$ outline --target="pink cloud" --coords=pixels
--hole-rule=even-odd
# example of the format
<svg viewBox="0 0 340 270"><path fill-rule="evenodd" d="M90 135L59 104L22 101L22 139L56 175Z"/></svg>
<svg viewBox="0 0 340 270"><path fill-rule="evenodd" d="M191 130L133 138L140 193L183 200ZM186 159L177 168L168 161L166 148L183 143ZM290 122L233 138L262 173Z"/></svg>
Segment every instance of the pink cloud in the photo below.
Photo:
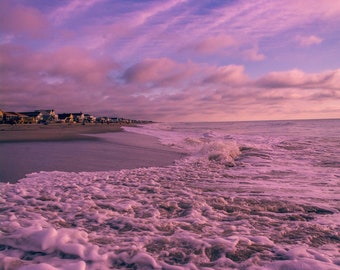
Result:
<svg viewBox="0 0 340 270"><path fill-rule="evenodd" d="M216 53L222 51L226 48L234 46L237 44L236 40L232 37L228 35L218 35L216 36L210 36L198 43L194 46L194 50L199 53L209 54Z"/></svg>
<svg viewBox="0 0 340 270"><path fill-rule="evenodd" d="M279 72L271 72L261 78L256 82L258 86L269 88L291 88L289 87L298 88L314 88L335 89L340 90L340 70L331 70L318 73L314 73L309 74L297 69L292 69L294 70Z"/></svg>
<svg viewBox="0 0 340 270"><path fill-rule="evenodd" d="M129 68L124 72L123 77L126 81L128 83L147 84L151 84L159 86L172 85L177 85L190 75L193 71L194 67L190 64L183 64L177 63L170 59L166 58L159 58L157 59L146 59L134 65Z"/></svg>
<svg viewBox="0 0 340 270"><path fill-rule="evenodd" d="M127 82L138 83L144 83L161 80L168 76L169 73L175 71L176 66L175 62L171 60L166 58L160 59L146 59L141 62L134 65L127 69L123 76Z"/></svg>
<svg viewBox="0 0 340 270"><path fill-rule="evenodd" d="M19 46L4 45L0 47L0 62L2 71L7 78L17 77L22 79L27 77L32 80L42 80L46 82L51 81L67 82L71 80L77 82L82 82L90 84L98 84L105 83L107 80L108 73L113 70L117 69L118 65L109 59L103 58L93 58L87 51L73 47L63 47L54 52L44 52L36 53Z"/></svg>
<svg viewBox="0 0 340 270"><path fill-rule="evenodd" d="M300 46L304 47L308 47L308 46L320 44L320 43L324 40L314 35L307 36L303 36L299 35L300 36L296 36L295 40L297 41Z"/></svg>
<svg viewBox="0 0 340 270"><path fill-rule="evenodd" d="M231 35L238 36L238 41L246 43L255 42L265 38L272 37L291 30L295 28L307 27L316 22L327 22L328 26L337 28L338 23L338 19L340 15L340 4L338 1L328 0L321 1L317 0L301 1L300 0L274 1L259 0L257 1L236 1L231 5L227 5L221 8L214 18L209 21L205 21L201 24L201 28L210 30L219 27L225 27Z"/></svg>
<svg viewBox="0 0 340 270"><path fill-rule="evenodd" d="M102 58L96 58L87 51L72 47L65 47L53 52L44 52L36 53L18 46L2 45L0 51L0 61L1 72L4 76L1 81L0 102L9 106L26 110L22 106L32 109L43 106L52 107L59 112L70 111L84 111L97 114L104 113L116 114L126 117L166 121L201 121L246 120L273 117L288 117L293 118L297 108L307 111L318 105L319 110L335 110L339 107L340 93L340 70L333 70L317 73L306 73L298 69L281 72L271 72L256 80L251 80L247 75L243 66L231 65L218 67L189 62L180 63L168 58L145 59L125 70L119 69L113 61ZM113 71L117 73L116 78L120 77L125 79L125 83L117 82L107 76ZM145 87L150 94L144 95ZM163 88L171 89L160 92Z"/></svg>
<svg viewBox="0 0 340 270"><path fill-rule="evenodd" d="M45 16L38 10L34 8L19 5L15 6L12 6L6 1L0 3L0 12L1 16L0 25L0 30L8 33L19 34L26 34L32 37L38 37L46 33L49 23Z"/></svg>
<svg viewBox="0 0 340 270"><path fill-rule="evenodd" d="M134 27L139 26L145 24L147 20L155 16L160 13L164 12L173 8L178 5L183 3L187 1L188 0L172 0L168 1L156 2L145 9L140 11L137 11L133 16L129 16L129 20L132 24Z"/></svg>
<svg viewBox="0 0 340 270"><path fill-rule="evenodd" d="M306 83L306 74L300 70L296 69L293 70L281 72L271 72L263 77L259 79L258 83L263 86L274 87L282 87L297 86L302 85Z"/></svg>
<svg viewBox="0 0 340 270"><path fill-rule="evenodd" d="M20 51L20 48L12 48L6 50L7 59L0 56L1 61L1 73L3 76L0 85L0 99L2 104L21 110L36 108L44 106L66 111L81 110L95 110L104 107L105 93L115 86L108 77L108 73L117 67L115 64L105 59L96 59L92 57L85 52L78 49L78 54L74 48L65 48L54 53L34 53L30 51Z"/></svg>
<svg viewBox="0 0 340 270"><path fill-rule="evenodd" d="M235 65L227 65L229 66L225 66L219 67L213 71L213 73L205 78L203 81L204 83L219 84L225 84L230 85L243 84L247 83L248 79L248 78L244 71L244 67L243 66Z"/></svg>
<svg viewBox="0 0 340 270"><path fill-rule="evenodd" d="M161 24L155 24L151 21L156 17L163 13L170 12L172 9L188 0L169 0L171 1L134 3L129 3L129 8L120 14L114 14L114 15L101 18L101 20L96 20L97 24L86 25L80 39L78 44L92 50L111 50L112 47L117 46L115 53L115 58L123 61L130 57L139 58L141 49L145 46L149 46L150 40L159 39L163 32L168 27L169 21L163 19ZM154 53L157 51L164 49L154 46L148 56L144 55L144 58L160 57ZM121 6L118 2L110 2L110 7L114 10L116 5ZM120 47L121 40L127 41L125 45ZM104 0L93 0L92 2L99 2ZM167 32L167 37L170 35ZM130 39L134 41L130 42L129 43Z"/></svg>
<svg viewBox="0 0 340 270"><path fill-rule="evenodd" d="M48 54L47 56L43 55L41 61L44 61L44 58L49 57L54 60L46 64L46 71L57 75L64 76L68 76L74 79L81 81L85 81L89 83L103 83L106 79L107 73L112 70L118 67L112 60L103 58L96 59L90 56L88 52L75 47L65 47L60 49L55 52Z"/></svg>
<svg viewBox="0 0 340 270"><path fill-rule="evenodd" d="M103 0L89 0L85 1L79 0L71 0L73 1L68 1L66 2L67 4L58 8L58 9L54 10L49 16L54 23L59 24L64 23L62 22L66 20L70 17L74 16L79 13L89 9L96 4L100 2L103 2Z"/></svg>
<svg viewBox="0 0 340 270"><path fill-rule="evenodd" d="M244 58L247 60L254 61L261 61L265 59L265 55L258 52L258 48L252 48L254 49L245 50L243 54L244 54Z"/></svg>
<svg viewBox="0 0 340 270"><path fill-rule="evenodd" d="M148 90L160 87L171 87L176 89L175 93L189 86L197 92L205 88L201 83L215 85L245 85L249 82L249 78L245 73L243 66L233 65L219 67L204 65L199 65L196 63L178 63L166 58L160 58L158 59L146 59L130 67L123 73L123 77L128 85L137 84L142 84L148 88Z"/></svg>

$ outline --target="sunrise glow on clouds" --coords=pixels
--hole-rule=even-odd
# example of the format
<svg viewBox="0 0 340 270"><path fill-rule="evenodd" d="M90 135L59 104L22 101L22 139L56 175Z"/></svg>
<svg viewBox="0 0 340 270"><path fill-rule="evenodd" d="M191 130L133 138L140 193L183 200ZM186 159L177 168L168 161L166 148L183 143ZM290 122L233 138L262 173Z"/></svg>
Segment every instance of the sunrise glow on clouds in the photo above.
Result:
<svg viewBox="0 0 340 270"><path fill-rule="evenodd" d="M1 16L0 27L0 109L8 111L25 111L40 108L53 108L58 112L78 111L160 121L217 121L240 120L321 118L339 118L340 111L340 1L296 0L273 1L263 0L200 1L188 0L148 1L73 0L67 1L5 0L0 3Z"/></svg>

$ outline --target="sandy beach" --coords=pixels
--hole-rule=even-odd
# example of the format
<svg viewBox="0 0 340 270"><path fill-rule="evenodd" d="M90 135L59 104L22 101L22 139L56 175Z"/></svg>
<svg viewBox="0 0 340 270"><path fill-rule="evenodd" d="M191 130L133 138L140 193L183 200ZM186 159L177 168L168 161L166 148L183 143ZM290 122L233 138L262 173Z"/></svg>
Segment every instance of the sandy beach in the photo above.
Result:
<svg viewBox="0 0 340 270"><path fill-rule="evenodd" d="M89 124L85 125L77 124L52 124L48 125L34 124L30 124L28 125L0 125L0 143L18 142L41 141L57 141L80 140L95 140L98 138L91 136L87 136L84 134L95 134L111 132L115 132L122 131L121 124Z"/></svg>
<svg viewBox="0 0 340 270"><path fill-rule="evenodd" d="M0 173L0 182L15 182L22 178L24 178L26 174L43 171L65 171L70 172L93 171L105 171L157 166L167 166L183 156L183 154L169 147L160 144L157 138L149 136L128 132L124 132L121 125L117 124L96 124L82 125L55 124L51 125L15 125L17 126L3 125L0 126Z"/></svg>

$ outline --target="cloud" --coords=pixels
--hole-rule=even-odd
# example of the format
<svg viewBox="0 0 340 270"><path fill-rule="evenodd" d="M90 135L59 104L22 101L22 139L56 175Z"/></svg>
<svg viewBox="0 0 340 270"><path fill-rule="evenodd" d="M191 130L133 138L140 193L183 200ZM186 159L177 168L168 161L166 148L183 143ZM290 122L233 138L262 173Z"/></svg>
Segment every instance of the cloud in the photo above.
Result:
<svg viewBox="0 0 340 270"><path fill-rule="evenodd" d="M303 47L307 47L313 45L317 45L321 43L324 40L314 35L306 36L297 35L295 39L298 44Z"/></svg>
<svg viewBox="0 0 340 270"><path fill-rule="evenodd" d="M213 73L206 77L203 81L203 83L217 84L221 84L234 85L243 84L247 83L248 79L247 75L244 72L244 68L243 66L235 65L230 65L226 66L222 66L213 71Z"/></svg>
<svg viewBox="0 0 340 270"><path fill-rule="evenodd" d="M217 53L222 51L227 48L233 46L237 44L236 40L232 37L228 35L219 35L215 36L210 36L199 42L195 45L193 47L194 51L198 53L209 54Z"/></svg>
<svg viewBox="0 0 340 270"><path fill-rule="evenodd" d="M66 47L60 49L54 52L34 52L21 47L15 47L8 45L0 47L1 70L2 78L0 85L0 93L1 107L4 108L4 104L11 110L23 110L37 108L44 106L66 111L93 110L108 106L108 104L104 104L108 92L115 87L114 79L110 78L110 73L116 71L118 67L112 60L104 58L95 58L85 51L78 48Z"/></svg>
<svg viewBox="0 0 340 270"><path fill-rule="evenodd" d="M42 105L53 106L57 111L78 110L93 112L116 112L123 116L164 121L197 120L241 120L267 118L293 118L297 108L306 112L311 108L320 112L339 112L340 70L334 68L338 64L332 56L336 50L336 39L329 38L337 36L340 14L340 5L332 0L300 0L274 1L259 0L253 1L195 1L191 0L145 1L72 0L53 3L42 1L28 1L35 6L14 5L12 0L0 2L2 39L4 44L0 48L0 108L21 111L23 106L38 107ZM298 56L290 49L292 38L302 47L317 45L318 55L309 55L310 50L300 50ZM333 69L310 73L306 72L307 64L309 70L320 70L327 66ZM42 39L32 40L32 37L44 35L44 31L51 33ZM327 51L323 47L322 40L329 40ZM277 72L267 72L274 70L282 70L283 66L289 70ZM260 78L252 79L255 74L264 74ZM256 65L248 61L258 61ZM48 25L47 17L52 25Z"/></svg>
<svg viewBox="0 0 340 270"><path fill-rule="evenodd" d="M184 57L191 59L199 57L212 64L221 63L222 59L214 57L223 55L229 63L239 57L248 61L260 61L270 56L267 47L276 46L275 41L297 26L302 28L327 18L335 19L340 12L337 7L331 12L327 12L332 4L327 0L320 5L322 12L313 9L317 5L315 0L311 0L311 5L305 5L303 1L293 1L289 0L289 4L258 0L254 2L250 1L237 1L215 2L208 5L207 2L183 1L166 1L162 2L146 1L131 1L126 4L114 1L95 0L85 1L73 0L51 12L49 17L52 22L60 20L61 24L54 27L57 28L63 27L74 30L76 35L64 42L74 46L85 46L89 49L108 53L115 52L115 58L120 61L125 61L130 58L134 58L129 64L144 58L154 58L165 57L177 59ZM236 48L250 48L256 44L261 44L260 50L255 48L244 51ZM270 42L262 42L263 40L270 38ZM295 31L289 35L295 37ZM316 36L320 35L315 28ZM188 53L193 52L188 57Z"/></svg>
<svg viewBox="0 0 340 270"><path fill-rule="evenodd" d="M307 79L305 73L300 70L296 69L292 70L283 72L271 72L258 80L258 85L263 87L272 88L279 88L296 86L300 86L306 83Z"/></svg>
<svg viewBox="0 0 340 270"><path fill-rule="evenodd" d="M268 37L273 34L291 30L291 29L313 23L316 21L332 20L336 20L340 13L340 4L330 0L326 0L321 2L317 0L299 1L290 0L287 2L282 2L278 3L269 1L262 1L263 5L258 3L255 5L262 5L258 12L252 10L253 16L257 13L256 17L251 18L259 20L252 24L248 21L246 25L261 34L265 35L264 31L268 31ZM247 17L248 20L251 16Z"/></svg>
<svg viewBox="0 0 340 270"><path fill-rule="evenodd" d="M105 0L89 0L85 1L79 0L73 0L71 1L67 1L67 4L58 8L52 12L49 16L52 21L56 24L61 24L67 20L71 17L73 17L78 14L84 12L92 7L97 4L104 1Z"/></svg>
<svg viewBox="0 0 340 270"><path fill-rule="evenodd" d="M4 32L17 35L24 34L31 37L40 37L44 35L48 29L49 23L46 17L38 10L34 8L25 6L19 5L12 6L9 1L2 1L0 4L0 18L1 16L0 25L0 30Z"/></svg>
<svg viewBox="0 0 340 270"><path fill-rule="evenodd" d="M193 28L188 28L191 30L190 37L195 36L196 32L209 32L222 29L226 29L230 35L237 37L239 43L244 46L249 46L255 44L261 44L262 51L266 53L266 49L276 48L284 44L288 44L289 40L284 39L285 36L296 36L296 29L319 31L326 35L338 35L330 32L337 32L340 15L340 2L329 0L322 1L314 0L305 1L301 0L273 1L259 0L255 1L226 1L229 3L218 6L218 12L210 13L207 19L198 17L196 21L203 20L197 23L197 30ZM314 37L308 37L301 40L302 44L311 45L321 42L319 34ZM255 54L253 50L241 55L247 59L260 60L263 58L261 54ZM321 27L326 24L328 27Z"/></svg>
<svg viewBox="0 0 340 270"><path fill-rule="evenodd" d="M329 89L336 89L340 92L340 70L331 70L313 74L309 74L297 69L292 69L294 70L279 72L271 72L259 79L256 83L258 86L268 88L299 88L308 89L312 88Z"/></svg>
<svg viewBox="0 0 340 270"><path fill-rule="evenodd" d="M170 73L176 72L176 66L177 66L175 62L171 60L166 58L160 59L146 59L141 62L134 65L127 69L123 75L123 78L129 83L143 83L159 81L164 79L169 76L169 72Z"/></svg>
<svg viewBox="0 0 340 270"><path fill-rule="evenodd" d="M170 59L166 58L159 58L157 59L145 59L142 61L133 65L124 71L122 78L127 82L125 83L136 84L143 84L151 86L163 86L180 85L186 79L190 76L195 68L191 63L184 64L178 63Z"/></svg>
<svg viewBox="0 0 340 270"><path fill-rule="evenodd" d="M41 59L42 61L45 57L49 57L54 60L50 63L46 64L45 70L50 73L60 76L70 77L78 81L84 81L90 83L101 83L105 81L107 77L108 72L116 68L117 66L112 60L103 58L94 58L86 51L78 48L72 47L64 47L54 52L42 57Z"/></svg>
<svg viewBox="0 0 340 270"><path fill-rule="evenodd" d="M186 0L170 0L168 1L156 2L156 4L153 4L141 11L137 11L133 16L129 18L133 25L136 26L140 26L144 24L151 18L159 14L167 11L170 10L180 4L181 4L188 1Z"/></svg>
<svg viewBox="0 0 340 270"><path fill-rule="evenodd" d="M176 17L171 11L188 1L186 0L171 0L169 1L131 1L127 3L116 1L108 1L105 4L96 6L96 14L105 14L98 18L89 17L93 21L81 28L81 35L78 35L75 39L80 46L86 46L88 49L100 51L106 53L110 53L115 49L115 58L124 62L131 58L135 58L129 63L146 58L164 57L168 56L164 51L168 45L173 50L173 33L167 31ZM140 55L143 50L143 56Z"/></svg>
<svg viewBox="0 0 340 270"><path fill-rule="evenodd" d="M245 59L247 60L254 61L261 61L265 59L265 55L258 52L258 48L253 48L251 49L245 50L243 54Z"/></svg>
<svg viewBox="0 0 340 270"><path fill-rule="evenodd" d="M17 82L28 81L39 83L42 89L47 84L55 85L60 84L63 88L66 84L79 85L74 89L75 93L80 88L86 85L99 85L104 88L106 83L111 83L115 80L111 76L111 72L117 72L120 66L112 60L106 57L93 57L90 52L79 48L66 46L52 52L35 52L22 46L8 44L0 45L0 65L2 77L1 86L1 90L5 85L12 86ZM27 88L23 85L22 89Z"/></svg>
<svg viewBox="0 0 340 270"><path fill-rule="evenodd" d="M243 66L236 65L218 66L201 65L192 62L180 63L168 58L145 59L123 70L110 60L94 57L86 51L66 46L55 52L35 53L24 48L7 45L1 47L0 65L5 76L0 85L1 90L0 95L1 104L14 108L25 110L22 106L26 106L30 109L45 106L55 108L58 112L80 110L96 114L116 114L126 117L148 119L162 121L211 121L265 119L272 117L293 118L297 108L307 115L309 109L316 106L321 110L336 111L340 97L340 70L333 70L317 73L307 73L297 69L281 72L271 72L256 80L251 80L247 75ZM108 76L113 71L125 80L120 84ZM157 92L165 87L171 90ZM145 87L151 94L145 96Z"/></svg>

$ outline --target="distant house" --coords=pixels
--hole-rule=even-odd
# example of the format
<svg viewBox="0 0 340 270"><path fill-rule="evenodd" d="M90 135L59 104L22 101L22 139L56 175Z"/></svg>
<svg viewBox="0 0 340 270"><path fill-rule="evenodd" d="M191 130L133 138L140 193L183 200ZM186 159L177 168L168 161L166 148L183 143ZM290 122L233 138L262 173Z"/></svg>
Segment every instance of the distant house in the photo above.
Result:
<svg viewBox="0 0 340 270"><path fill-rule="evenodd" d="M95 123L96 121L96 117L89 114L84 114L84 121L88 123Z"/></svg>
<svg viewBox="0 0 340 270"><path fill-rule="evenodd" d="M16 113L17 115L17 123L22 124L27 123L28 116L24 114L20 113Z"/></svg>
<svg viewBox="0 0 340 270"><path fill-rule="evenodd" d="M0 123L3 123L4 121L4 114L5 112L1 110L0 111Z"/></svg>
<svg viewBox="0 0 340 270"><path fill-rule="evenodd" d="M83 123L85 119L85 117L84 113L80 112L81 113L72 113L73 118L75 122L79 123Z"/></svg>
<svg viewBox="0 0 340 270"><path fill-rule="evenodd" d="M119 117L119 122L124 124L128 124L132 122L131 121L130 119L120 118Z"/></svg>
<svg viewBox="0 0 340 270"><path fill-rule="evenodd" d="M31 112L20 112L20 114L24 115L23 120L22 122L25 123L29 124L32 123L38 123L42 121L43 119L43 115L38 111L35 111Z"/></svg>
<svg viewBox="0 0 340 270"><path fill-rule="evenodd" d="M66 113L58 114L53 110L38 110L26 112L7 112L0 110L0 124L37 124L41 123L43 124L47 124L51 122L68 123L81 123L84 125L87 123L100 123L104 124L117 123L123 124L138 123L150 123L150 121L141 121L123 118L115 117L96 117L89 114L85 114L81 112L77 113Z"/></svg>
<svg viewBox="0 0 340 270"><path fill-rule="evenodd" d="M24 115L20 114L21 113L11 112L4 112L3 115L3 122L7 124L15 124L20 123L21 119Z"/></svg>
<svg viewBox="0 0 340 270"><path fill-rule="evenodd" d="M48 110L37 110L37 112L40 112L42 116L42 121L45 122L53 122L58 120L58 114L57 116L56 112L52 109Z"/></svg>
<svg viewBox="0 0 340 270"><path fill-rule="evenodd" d="M54 110L34 110L36 111L26 112L20 112L20 114L24 115L27 117L23 117L23 123L40 123L53 122L57 120L58 119L58 115L56 114Z"/></svg>
<svg viewBox="0 0 340 270"><path fill-rule="evenodd" d="M58 119L60 122L67 123L72 123L74 122L74 118L72 113L61 113L63 114L58 114Z"/></svg>
<svg viewBox="0 0 340 270"><path fill-rule="evenodd" d="M120 118L116 117L112 117L111 120L113 123L119 123L120 122Z"/></svg>
<svg viewBox="0 0 340 270"><path fill-rule="evenodd" d="M97 123L103 123L101 124L105 123L109 124L111 121L112 120L108 117L97 117L96 120Z"/></svg>

